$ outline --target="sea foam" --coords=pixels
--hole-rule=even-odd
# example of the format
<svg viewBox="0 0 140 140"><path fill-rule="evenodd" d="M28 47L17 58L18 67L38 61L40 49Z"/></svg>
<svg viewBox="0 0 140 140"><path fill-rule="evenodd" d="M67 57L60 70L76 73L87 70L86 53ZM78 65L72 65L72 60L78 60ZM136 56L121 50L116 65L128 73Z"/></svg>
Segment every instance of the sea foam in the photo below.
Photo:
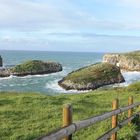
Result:
<svg viewBox="0 0 140 140"><path fill-rule="evenodd" d="M57 80L59 79L52 81L51 82L47 82L45 88L47 89L55 91L53 92L64 93L68 93L66 94L73 93L82 93L89 92L89 90L83 90L85 91L80 90L82 91L74 90L66 90L59 86L58 83L58 81L61 79Z"/></svg>

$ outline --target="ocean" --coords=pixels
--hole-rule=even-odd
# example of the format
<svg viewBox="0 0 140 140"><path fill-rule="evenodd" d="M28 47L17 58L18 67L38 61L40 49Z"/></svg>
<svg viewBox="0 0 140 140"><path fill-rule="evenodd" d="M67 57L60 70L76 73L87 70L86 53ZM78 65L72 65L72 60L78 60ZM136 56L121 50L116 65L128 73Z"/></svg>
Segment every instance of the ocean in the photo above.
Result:
<svg viewBox="0 0 140 140"><path fill-rule="evenodd" d="M0 55L2 56L4 62L4 66L7 67L16 65L31 59L47 61L55 61L61 63L63 67L63 71L61 72L51 74L39 75L20 77L12 76L4 78L0 78L0 91L8 91L27 92L37 92L52 95L63 93L78 93L78 91L70 90L72 91L66 91L63 89L58 85L58 81L68 74L70 72L79 68L93 64L97 62L101 62L103 57L104 53L81 52L57 52L37 51L0 51ZM112 85L115 86L126 86L133 82L138 81L140 78L140 72L123 72L123 75L126 81L126 82L122 84Z"/></svg>

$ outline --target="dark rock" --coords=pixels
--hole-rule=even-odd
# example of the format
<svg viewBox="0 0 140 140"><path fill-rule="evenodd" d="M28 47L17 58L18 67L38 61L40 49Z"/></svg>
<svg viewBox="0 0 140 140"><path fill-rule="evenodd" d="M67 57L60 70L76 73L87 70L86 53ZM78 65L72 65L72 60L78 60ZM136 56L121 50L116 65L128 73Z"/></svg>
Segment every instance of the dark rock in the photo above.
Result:
<svg viewBox="0 0 140 140"><path fill-rule="evenodd" d="M3 65L3 60L1 56L0 57L0 67L4 66Z"/></svg>

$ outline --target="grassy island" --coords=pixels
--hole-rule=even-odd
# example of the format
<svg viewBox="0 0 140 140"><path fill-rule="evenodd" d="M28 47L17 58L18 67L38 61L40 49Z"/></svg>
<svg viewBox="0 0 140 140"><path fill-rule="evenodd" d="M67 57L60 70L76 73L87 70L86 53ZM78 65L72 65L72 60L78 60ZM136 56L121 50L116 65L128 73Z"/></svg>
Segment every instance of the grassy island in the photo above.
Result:
<svg viewBox="0 0 140 140"><path fill-rule="evenodd" d="M72 72L65 77L61 80L59 81L59 85L61 86L67 90L73 89L82 90L96 89L105 85L107 85L111 84L124 82L124 79L120 71L119 67L116 66L108 63L97 63L92 65L91 65Z"/></svg>
<svg viewBox="0 0 140 140"><path fill-rule="evenodd" d="M13 93L1 92L0 95L0 140L7 140L9 139L14 140L31 140L38 137L43 135L57 128L61 127L62 123L62 105L66 103L71 103L73 106L74 121L76 121L87 118L92 116L101 114L111 110L111 103L114 98L119 98L120 103L119 103L121 107L126 106L128 101L128 96L133 96L135 102L140 100L140 82L131 85L126 88L120 88L104 90L102 89L97 90L86 93L76 94L72 94L68 95L62 94L55 96L50 96L42 94L34 93ZM88 128L81 130L73 135L74 140L94 140L101 135L111 127L110 119L102 122ZM135 132L137 128L135 124L125 127L120 130L118 135L120 140L133 140L134 138ZM120 120L125 118L127 114L123 114L119 119Z"/></svg>
<svg viewBox="0 0 140 140"><path fill-rule="evenodd" d="M62 67L61 64L54 62L45 62L38 60L30 60L28 61L23 63L15 66L16 67L11 68L11 70L12 74L18 76L22 76L30 74L30 75L41 74L46 74L56 72L62 71Z"/></svg>
<svg viewBox="0 0 140 140"><path fill-rule="evenodd" d="M25 73L34 72L34 73L45 70L44 63L42 61L36 60L32 60L28 61L22 64L20 64L16 66L12 69L12 72L20 73L24 73L27 72Z"/></svg>
<svg viewBox="0 0 140 140"><path fill-rule="evenodd" d="M70 80L74 82L75 83L85 82L85 83L94 81L98 80L102 80L107 78L110 77L114 77L114 78L118 75L120 71L118 69L117 71L115 66L108 63L96 63L98 64L94 64L90 66L85 67L71 73L64 79L69 80Z"/></svg>

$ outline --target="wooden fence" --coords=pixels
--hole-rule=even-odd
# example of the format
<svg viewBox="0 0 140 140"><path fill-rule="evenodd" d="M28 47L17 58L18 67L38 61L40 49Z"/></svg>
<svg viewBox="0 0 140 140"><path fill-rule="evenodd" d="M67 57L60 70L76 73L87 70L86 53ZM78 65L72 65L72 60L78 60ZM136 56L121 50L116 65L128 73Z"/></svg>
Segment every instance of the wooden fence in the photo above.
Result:
<svg viewBox="0 0 140 140"><path fill-rule="evenodd" d="M76 122L73 123L72 118L72 107L70 104L64 105L63 110L63 127L60 129L48 134L48 135L41 137L35 140L71 140L72 140L72 134L73 134L77 131L84 128L88 127L95 124L95 123L100 122L111 117L112 117L112 129L107 132L98 138L97 140L109 140L107 139L111 138L111 140L117 140L117 131L121 129L123 126L127 124L130 125L131 121L138 115L140 115L140 111L134 114L133 113L133 108L136 107L140 106L140 102L134 103L133 102L133 97L131 96L128 101L128 106L121 108L119 108L119 100L117 99L114 100L112 104L112 108L113 110L104 114L96 116L83 120ZM128 111L128 118L122 122L120 124L118 121L118 115L126 111Z"/></svg>

